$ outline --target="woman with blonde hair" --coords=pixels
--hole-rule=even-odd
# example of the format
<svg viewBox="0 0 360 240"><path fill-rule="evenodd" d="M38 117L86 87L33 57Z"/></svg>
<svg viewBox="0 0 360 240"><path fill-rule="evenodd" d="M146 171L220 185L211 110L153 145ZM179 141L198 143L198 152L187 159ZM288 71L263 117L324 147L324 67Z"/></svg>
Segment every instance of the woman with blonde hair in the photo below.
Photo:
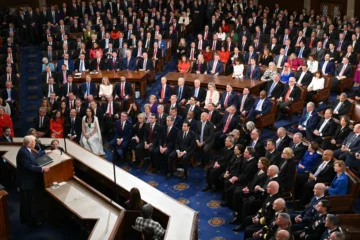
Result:
<svg viewBox="0 0 360 240"><path fill-rule="evenodd" d="M207 63L205 62L203 54L199 54L197 58L197 61L193 63L192 69L192 73L201 74L203 74L207 69Z"/></svg>
<svg viewBox="0 0 360 240"><path fill-rule="evenodd" d="M101 98L101 100L105 100L110 96L112 95L113 91L113 86L110 82L109 78L108 77L104 77L103 76L102 81L99 87L99 98Z"/></svg>
<svg viewBox="0 0 360 240"><path fill-rule="evenodd" d="M151 108L150 104L145 104L144 107L144 114L146 121L146 123L149 123L150 121L151 112Z"/></svg>
<svg viewBox="0 0 360 240"><path fill-rule="evenodd" d="M263 81L269 81L274 80L275 73L276 75L277 73L277 68L274 62L270 62L268 65L268 67L265 71L263 75L260 80Z"/></svg>
<svg viewBox="0 0 360 240"><path fill-rule="evenodd" d="M214 82L210 82L208 85L208 88L205 101L205 105L204 108L207 108L207 104L210 103L214 104L215 106L219 103L219 99L220 95L218 91L216 90L216 86Z"/></svg>
<svg viewBox="0 0 360 240"><path fill-rule="evenodd" d="M151 109L151 113L157 114L158 113L157 110L158 105L157 102L157 97L154 95L150 95L149 97L149 101L148 105L149 105Z"/></svg>
<svg viewBox="0 0 360 240"><path fill-rule="evenodd" d="M273 58L271 54L270 55L270 50L268 48L264 48L263 53L262 57L261 55L259 66L266 65L264 66L268 66L270 62L274 61L273 60Z"/></svg>
<svg viewBox="0 0 360 240"><path fill-rule="evenodd" d="M279 168L279 173L278 175L281 181L282 185L283 191L286 192L290 191L294 184L295 180L296 164L294 158L294 153L292 149L293 148L287 147L285 148L284 148L281 155L282 161Z"/></svg>
<svg viewBox="0 0 360 240"><path fill-rule="evenodd" d="M136 148L139 144L143 142L144 138L145 128L145 114L143 113L139 113L137 116L137 123L133 126L132 137L129 145L132 153L132 163L136 162Z"/></svg>
<svg viewBox="0 0 360 240"><path fill-rule="evenodd" d="M297 57L295 53L292 53L289 57L287 61L287 62L289 65L291 70L293 71L297 71L297 69L301 66L302 66L303 63L301 59Z"/></svg>
<svg viewBox="0 0 360 240"><path fill-rule="evenodd" d="M186 54L186 42L184 38L181 38L178 44L177 51L178 59L181 59L182 56Z"/></svg>

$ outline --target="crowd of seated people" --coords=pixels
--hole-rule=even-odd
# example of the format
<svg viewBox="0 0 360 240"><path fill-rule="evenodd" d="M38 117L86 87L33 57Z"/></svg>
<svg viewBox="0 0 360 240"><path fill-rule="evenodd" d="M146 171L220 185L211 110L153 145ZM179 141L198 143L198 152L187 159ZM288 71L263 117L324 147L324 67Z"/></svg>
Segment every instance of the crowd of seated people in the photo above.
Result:
<svg viewBox="0 0 360 240"><path fill-rule="evenodd" d="M190 177L189 164L200 165L206 170L206 184L203 191L222 191L222 205L234 211L235 219L230 222L239 224L235 231L246 229L246 238L268 239L282 234L286 240L292 235L299 239L318 236L324 239L332 235L340 236L337 217L327 213L331 205L326 196L346 195L348 188L347 167L357 171L360 167L360 124L350 125L351 102L345 92L323 112L316 112L317 94L327 87L336 93L346 80L353 77L354 87L360 84L360 65L356 56L360 51L360 25L358 19L345 16L332 19L307 10L288 12L277 4L273 7L255 6L251 0L224 4L182 1L178 5L171 0L168 5L160 1L125 2L121 1L94 4L74 0L70 5L44 7L39 9L20 10L17 16L5 16L3 33L7 36L2 48L5 59L0 80L0 127L5 140L14 135L11 118L19 100L17 90L19 86L18 55L17 44L41 43L43 54L41 79L43 100L37 117L33 119L33 132L38 137L68 137L98 155L104 155L103 143L107 142L114 150L115 157L125 161L130 152L130 161L141 168L147 159L148 170L155 174L164 169L167 179L172 178L179 158L185 172L180 180L185 181ZM98 87L92 80L91 74L85 74L85 81L80 84L74 82L75 73L93 71L150 71L156 68L159 60L169 59L169 54L179 60L176 72L227 76L245 81L256 80L263 82L259 96L254 96L249 88L244 88L242 93L234 91L232 84L227 84L225 91L219 90L214 82L210 82L205 90L197 78L191 85L181 76L176 86L170 86L162 76L158 92L150 96L142 113L139 103L134 100L134 89L123 74L117 82L104 77ZM275 139L264 139L257 122L277 107L276 120L286 119L282 113L303 96L305 108L296 127L289 134L283 127L277 130ZM286 213L286 203L281 197L293 189L300 208L309 203L317 210L305 208L304 213L294 219ZM149 206L143 209L146 216L137 223L140 228L151 216L151 210ZM360 90L355 95L355 100L360 100ZM169 49L168 40L176 43ZM158 236L164 233L156 226ZM317 217L319 225L313 226ZM301 221L306 215L307 221Z"/></svg>

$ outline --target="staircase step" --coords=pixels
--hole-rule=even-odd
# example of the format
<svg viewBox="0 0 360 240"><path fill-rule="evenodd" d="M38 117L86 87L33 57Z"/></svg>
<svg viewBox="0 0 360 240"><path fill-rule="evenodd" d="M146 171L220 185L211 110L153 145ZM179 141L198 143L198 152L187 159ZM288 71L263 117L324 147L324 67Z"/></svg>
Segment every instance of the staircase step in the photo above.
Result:
<svg viewBox="0 0 360 240"><path fill-rule="evenodd" d="M27 98L29 100L34 100L39 98L38 95L28 95Z"/></svg>
<svg viewBox="0 0 360 240"><path fill-rule="evenodd" d="M36 107L38 106L33 105L32 106L28 106L27 109L28 111L32 111L38 108Z"/></svg>

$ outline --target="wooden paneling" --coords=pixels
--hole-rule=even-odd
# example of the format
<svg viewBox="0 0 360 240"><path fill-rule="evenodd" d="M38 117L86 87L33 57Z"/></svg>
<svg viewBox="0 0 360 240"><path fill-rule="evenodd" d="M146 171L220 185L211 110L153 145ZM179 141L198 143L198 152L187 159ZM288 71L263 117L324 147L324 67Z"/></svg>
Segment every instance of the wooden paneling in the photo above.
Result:
<svg viewBox="0 0 360 240"><path fill-rule="evenodd" d="M355 3L354 16L358 16L359 18L360 14L360 1L355 1Z"/></svg>
<svg viewBox="0 0 360 240"><path fill-rule="evenodd" d="M304 6L304 0L294 0L296 1L282 0L273 1L263 0L258 0L259 4L263 5L263 7L267 6L271 9L274 9L274 4L277 3L279 4L281 9L286 9L290 12L288 13L292 13L293 10L298 10L296 11L301 12L301 10Z"/></svg>
<svg viewBox="0 0 360 240"><path fill-rule="evenodd" d="M4 0L6 1L0 1L0 8L4 7L8 8L21 6L28 5L34 8L39 6L39 1L37 0L14 0L8 1Z"/></svg>
<svg viewBox="0 0 360 240"><path fill-rule="evenodd" d="M347 4L347 0L312 0L311 3L311 9L314 9L316 13L320 14L321 12L321 4L324 3L328 3L339 4L340 6L340 10L342 15L346 14Z"/></svg>

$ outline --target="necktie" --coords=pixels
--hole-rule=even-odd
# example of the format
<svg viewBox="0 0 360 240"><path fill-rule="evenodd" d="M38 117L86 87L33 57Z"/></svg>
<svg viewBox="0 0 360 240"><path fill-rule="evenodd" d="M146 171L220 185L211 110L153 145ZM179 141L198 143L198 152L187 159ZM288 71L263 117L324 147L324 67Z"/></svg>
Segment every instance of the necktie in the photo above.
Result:
<svg viewBox="0 0 360 240"><path fill-rule="evenodd" d="M252 144L252 148L254 148L256 144L256 141L253 141Z"/></svg>
<svg viewBox="0 0 360 240"><path fill-rule="evenodd" d="M224 127L223 132L224 133L226 133L228 129L232 116L233 115L229 115L229 116Z"/></svg>
<svg viewBox="0 0 360 240"><path fill-rule="evenodd" d="M211 120L212 112L209 112L208 118L209 122Z"/></svg>
<svg viewBox="0 0 360 240"><path fill-rule="evenodd" d="M314 175L316 178L323 169L326 165L327 162L323 161L323 163L318 167L316 173L315 171Z"/></svg>
<svg viewBox="0 0 360 240"><path fill-rule="evenodd" d="M11 74L8 74L8 81L11 81Z"/></svg>
<svg viewBox="0 0 360 240"><path fill-rule="evenodd" d="M87 91L86 95L89 95L90 93L90 83L87 83Z"/></svg>
<svg viewBox="0 0 360 240"><path fill-rule="evenodd" d="M206 122L202 122L202 125L200 138L200 142L203 142L203 137L204 129Z"/></svg>
<svg viewBox="0 0 360 240"><path fill-rule="evenodd" d="M177 99L181 100L182 98L182 93L183 89L182 88L184 87L180 87L179 90L179 96L178 94L179 98Z"/></svg>
<svg viewBox="0 0 360 240"><path fill-rule="evenodd" d="M80 72L84 71L83 70L83 61L81 59L80 64Z"/></svg>
<svg viewBox="0 0 360 240"><path fill-rule="evenodd" d="M40 117L40 128L44 127L43 126L43 117Z"/></svg>
<svg viewBox="0 0 360 240"><path fill-rule="evenodd" d="M212 72L216 73L215 72L217 63L217 60L214 60L213 65Z"/></svg>
<svg viewBox="0 0 360 240"><path fill-rule="evenodd" d="M75 122L74 118L72 118L71 125L71 130L72 128L71 135L74 135L75 129Z"/></svg>
<svg viewBox="0 0 360 240"><path fill-rule="evenodd" d="M111 119L112 116L112 103L109 103L109 115Z"/></svg>
<svg viewBox="0 0 360 240"><path fill-rule="evenodd" d="M342 102L340 101L334 110L335 112L339 112L338 111L340 108L342 104Z"/></svg>
<svg viewBox="0 0 360 240"><path fill-rule="evenodd" d="M191 51L190 60L194 60L194 49L192 47Z"/></svg>
<svg viewBox="0 0 360 240"><path fill-rule="evenodd" d="M276 82L274 82L271 87L268 94L268 97L270 97L272 92L276 85Z"/></svg>
<svg viewBox="0 0 360 240"><path fill-rule="evenodd" d="M243 111L245 100L246 102L247 95L244 95L242 98L240 109L240 113L241 112Z"/></svg>
<svg viewBox="0 0 360 240"><path fill-rule="evenodd" d="M301 48L299 53L298 58L302 58L303 48Z"/></svg>
<svg viewBox="0 0 360 240"><path fill-rule="evenodd" d="M125 97L124 90L124 83L122 83L121 86L121 97L124 98Z"/></svg>
<svg viewBox="0 0 360 240"><path fill-rule="evenodd" d="M153 124L150 124L149 135L149 140L148 138L150 144L152 141L152 136L153 128Z"/></svg>
<svg viewBox="0 0 360 240"><path fill-rule="evenodd" d="M74 102L70 101L70 109L74 108L73 107L73 103Z"/></svg>
<svg viewBox="0 0 360 240"><path fill-rule="evenodd" d="M164 99L165 95L165 84L162 88L161 93L161 99Z"/></svg>
<svg viewBox="0 0 360 240"><path fill-rule="evenodd" d="M287 92L285 97L285 101L288 101L289 99L290 94L292 89L290 86Z"/></svg>
<svg viewBox="0 0 360 240"><path fill-rule="evenodd" d="M264 99L260 99L256 107L257 112L258 111L262 111L262 106Z"/></svg>
<svg viewBox="0 0 360 240"><path fill-rule="evenodd" d="M281 68L282 58L283 60L283 55L280 55L278 60L277 67L277 68Z"/></svg>
<svg viewBox="0 0 360 240"><path fill-rule="evenodd" d="M183 136L183 139L185 139L187 135L187 132L185 132Z"/></svg>
<svg viewBox="0 0 360 240"><path fill-rule="evenodd" d="M212 50L216 50L216 41L213 41L213 45Z"/></svg>
<svg viewBox="0 0 360 240"><path fill-rule="evenodd" d="M320 134L321 133L328 121L324 120L324 121L319 130Z"/></svg>
<svg viewBox="0 0 360 240"><path fill-rule="evenodd" d="M101 69L99 69L100 63L100 59L98 57L97 61L97 65L96 69L99 70Z"/></svg>
<svg viewBox="0 0 360 240"><path fill-rule="evenodd" d="M231 93L227 93L224 103L224 107L227 108L228 99L230 94Z"/></svg>
<svg viewBox="0 0 360 240"><path fill-rule="evenodd" d="M345 63L339 75L340 77L343 76L344 72L346 68L346 67Z"/></svg>
<svg viewBox="0 0 360 240"><path fill-rule="evenodd" d="M358 135L355 134L350 141L346 143L346 147L348 147L349 148L352 143L357 137Z"/></svg>

